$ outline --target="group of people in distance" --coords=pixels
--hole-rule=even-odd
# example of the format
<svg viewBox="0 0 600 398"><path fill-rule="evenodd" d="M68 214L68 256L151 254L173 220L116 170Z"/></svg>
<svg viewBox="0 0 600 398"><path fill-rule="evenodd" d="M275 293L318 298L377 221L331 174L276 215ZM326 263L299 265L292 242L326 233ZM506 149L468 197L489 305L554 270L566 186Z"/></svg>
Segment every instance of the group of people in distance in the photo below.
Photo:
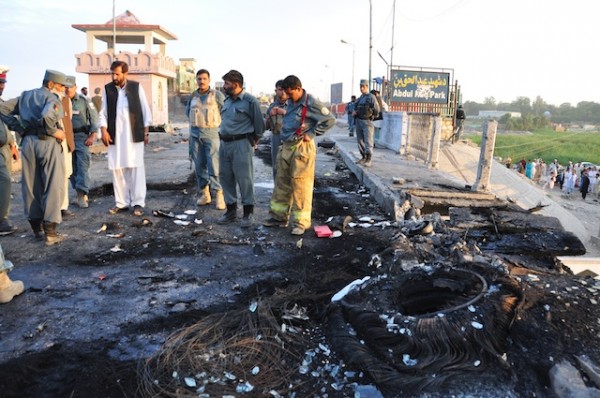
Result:
<svg viewBox="0 0 600 398"><path fill-rule="evenodd" d="M552 190L557 186L563 191L565 195L570 195L578 189L584 201L588 194L593 194L597 198L599 194L598 189L599 189L598 178L600 173L597 166L593 165L585 166L582 162L574 163L570 160L566 166L559 165L557 158L549 165L542 159L536 159L528 161L523 158L513 167L520 173L537 183L542 184L542 188ZM511 168L511 161L507 159L506 166Z"/></svg>

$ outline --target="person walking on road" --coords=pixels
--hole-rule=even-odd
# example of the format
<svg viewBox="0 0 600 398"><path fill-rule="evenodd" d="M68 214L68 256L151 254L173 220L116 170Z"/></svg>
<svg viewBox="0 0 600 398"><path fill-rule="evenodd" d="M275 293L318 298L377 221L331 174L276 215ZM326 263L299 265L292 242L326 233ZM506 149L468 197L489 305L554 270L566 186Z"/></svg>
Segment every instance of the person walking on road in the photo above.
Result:
<svg viewBox="0 0 600 398"><path fill-rule="evenodd" d="M466 115L462 105L459 105L456 111L456 123L454 135L454 142L459 141L460 139L461 134L463 131L464 126L464 122L466 118Z"/></svg>
<svg viewBox="0 0 600 398"><path fill-rule="evenodd" d="M347 115L348 119L348 125L349 135L350 137L354 136L355 132L355 115L354 117L353 113L355 110L356 101L356 97L357 96L353 95L351 97L351 101L347 103L346 110Z"/></svg>
<svg viewBox="0 0 600 398"><path fill-rule="evenodd" d="M101 112L100 111L102 107L102 97L101 93L102 91L100 87L98 87L94 89L94 91L95 95L91 99L93 104L95 107L97 112Z"/></svg>
<svg viewBox="0 0 600 398"><path fill-rule="evenodd" d="M108 211L111 215L127 210L133 205L133 215L142 216L145 205L146 191L146 181L144 159L144 148L149 139L149 127L152 122L151 111L147 101L144 89L138 82L126 78L129 70L128 64L122 61L115 61L111 64L112 82L106 85L102 98L102 104L99 117L102 134L102 141L108 148L108 166L112 173L112 178L116 205Z"/></svg>
<svg viewBox="0 0 600 398"><path fill-rule="evenodd" d="M89 197L90 183L89 170L91 162L91 155L89 147L94 143L98 129L98 114L95 107L89 98L83 95L77 93L77 85L73 76L73 86L66 89L66 93L71 102L72 108L72 124L74 135L74 149L72 153L72 173L70 178L71 186L75 189L77 194L76 203L80 208L88 208L89 204Z"/></svg>
<svg viewBox="0 0 600 398"><path fill-rule="evenodd" d="M372 154L374 146L374 126L373 121L381 111L377 100L374 95L369 92L368 87L368 81L363 78L360 82L360 89L362 94L357 101L356 106L356 110L352 113L356 118L356 131L359 150L361 158L357 163L369 168L372 164Z"/></svg>
<svg viewBox="0 0 600 398"><path fill-rule="evenodd" d="M223 211L226 207L224 197L219 177L219 127L221 123L221 111L224 101L224 95L219 91L210 88L210 73L205 69L199 69L196 74L198 88L192 95L186 106L186 110L190 123L190 153L195 166L195 173L198 190L200 195L197 201L198 206L208 205L212 202L211 189L213 190L215 201L215 208Z"/></svg>
<svg viewBox="0 0 600 398"><path fill-rule="evenodd" d="M61 207L64 197L64 189L65 167L61 144L66 138L62 124L63 110L61 100L57 94L63 91L68 83L65 73L52 70L46 70L41 88L23 92L19 98L8 101L10 104L2 108L2 116L5 123L13 130L17 131L22 137L22 189L24 209L36 239L44 239L47 246L62 242L66 238L57 231L57 226L62 222Z"/></svg>
<svg viewBox="0 0 600 398"><path fill-rule="evenodd" d="M281 138L280 134L282 126L282 122L283 118L286 113L287 101L288 97L283 88L283 80L278 80L275 85L275 99L269 106L266 112L266 118L265 123L266 129L271 130L271 153L273 176L274 181L276 177L276 160L280 145L281 145Z"/></svg>
<svg viewBox="0 0 600 398"><path fill-rule="evenodd" d="M223 87L227 95L221 113L222 120L220 128L220 136L221 142L219 156L221 179L227 209L225 214L216 221L220 224L225 224L233 222L237 219L237 188L238 186L244 211L241 226L245 228L252 226L254 222L254 203L255 205L253 159L254 149L265 130L265 124L258 100L243 89L243 75L235 70L231 70L223 76L224 83Z"/></svg>
<svg viewBox="0 0 600 398"><path fill-rule="evenodd" d="M9 220L11 200L12 179L11 178L13 160L17 161L19 158L19 153L12 134L8 127L0 120L0 236L5 236L15 232L16 228ZM2 96L6 82L6 74L10 68L4 66L0 66L0 96ZM5 102L1 98L0 103Z"/></svg>
<svg viewBox="0 0 600 398"><path fill-rule="evenodd" d="M335 119L326 107L317 99L305 91L299 78L291 74L283 80L282 86L289 98L281 133L282 144L277 157L277 173L274 189L270 203L269 219L264 221L263 225L267 227L286 227L291 213L294 224L291 234L296 235L302 235L311 225L312 204L316 156L315 136L323 134L335 125Z"/></svg>

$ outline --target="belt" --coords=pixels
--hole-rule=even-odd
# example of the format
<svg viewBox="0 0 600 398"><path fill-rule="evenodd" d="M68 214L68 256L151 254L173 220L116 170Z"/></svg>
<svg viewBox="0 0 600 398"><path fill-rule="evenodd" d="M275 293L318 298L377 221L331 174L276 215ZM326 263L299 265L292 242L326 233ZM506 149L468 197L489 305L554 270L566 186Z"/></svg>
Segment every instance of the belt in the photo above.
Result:
<svg viewBox="0 0 600 398"><path fill-rule="evenodd" d="M220 139L225 142L230 142L244 139L248 139L249 137L253 135L253 133L249 133L245 134L234 135L230 135L222 136L224 135L219 135Z"/></svg>
<svg viewBox="0 0 600 398"><path fill-rule="evenodd" d="M88 128L84 126L85 127L82 127L74 129L74 133L86 133L87 135L88 131Z"/></svg>

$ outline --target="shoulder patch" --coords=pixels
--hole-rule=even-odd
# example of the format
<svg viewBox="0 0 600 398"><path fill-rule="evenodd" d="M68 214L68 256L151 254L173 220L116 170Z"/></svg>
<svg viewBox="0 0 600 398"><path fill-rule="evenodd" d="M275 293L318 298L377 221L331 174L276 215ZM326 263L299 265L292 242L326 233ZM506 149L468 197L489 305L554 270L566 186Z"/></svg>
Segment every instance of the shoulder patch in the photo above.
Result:
<svg viewBox="0 0 600 398"><path fill-rule="evenodd" d="M326 116L330 114L330 112L328 108L324 107L322 107L321 110L322 115Z"/></svg>

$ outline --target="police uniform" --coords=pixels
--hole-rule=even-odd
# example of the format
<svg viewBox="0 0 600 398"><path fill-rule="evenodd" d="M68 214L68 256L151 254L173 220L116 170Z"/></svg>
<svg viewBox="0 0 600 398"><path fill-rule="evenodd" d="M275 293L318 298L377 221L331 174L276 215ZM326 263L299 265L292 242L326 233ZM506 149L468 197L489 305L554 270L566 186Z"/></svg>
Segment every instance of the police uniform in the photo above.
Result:
<svg viewBox="0 0 600 398"><path fill-rule="evenodd" d="M197 90L193 93L185 108L190 122L190 154L195 166L195 172L198 191L203 194L196 204L201 205L209 204L211 200L209 188L216 192L217 197L223 195L219 174L219 127L221 123L221 112L224 102L224 95L219 91L209 88L206 93L201 93ZM221 210L225 208L220 199L217 199L217 209Z"/></svg>
<svg viewBox="0 0 600 398"><path fill-rule="evenodd" d="M374 144L374 126L373 121L376 115L381 112L378 102L374 95L368 92L361 95L357 100L355 109L356 115L356 133L359 150L362 158L358 163L370 166ZM369 85L366 80L361 80L361 86Z"/></svg>
<svg viewBox="0 0 600 398"><path fill-rule="evenodd" d="M300 235L311 226L312 203L316 156L316 147L314 141L314 136L323 134L335 125L335 119L323 104L303 90L303 95L296 103L290 98L287 102L287 111L283 119L283 125L280 135L283 142L280 148L277 158L277 174L273 193L271 199L269 213L272 221L279 221L282 226L287 225L290 212L294 221L293 234ZM306 106L306 112L302 126L302 113ZM268 219L262 225L271 226Z"/></svg>
<svg viewBox="0 0 600 398"><path fill-rule="evenodd" d="M284 109L284 111L287 107L287 101L282 102L277 98L275 98L275 101L270 104L266 112L267 122L266 122L271 132L271 150L272 164L273 174L274 180L276 177L276 162L277 156L281 142L281 138L280 134L282 127L282 122L284 114L271 115L271 111L275 108Z"/></svg>
<svg viewBox="0 0 600 398"><path fill-rule="evenodd" d="M237 202L236 184L239 188L240 194L245 216L253 213L253 207L255 203L254 190L254 178L253 161L254 145L263 134L265 129L265 124L258 100L243 90L234 98L230 96L226 96L221 113L220 137L221 141L219 153L220 175L220 181L223 188L225 201L229 214L234 216ZM233 219L225 217L221 222L229 222Z"/></svg>
<svg viewBox="0 0 600 398"><path fill-rule="evenodd" d="M351 101L347 104L346 109L348 117L348 124L349 136L354 136L355 130L355 118L353 114L355 110L356 102L356 100L352 101Z"/></svg>
<svg viewBox="0 0 600 398"><path fill-rule="evenodd" d="M71 99L72 107L72 122L74 134L74 150L72 154L72 167L73 171L70 178L71 185L77 192L78 196L78 203L80 207L87 207L87 200L79 200L80 199L86 199L90 189L90 185L89 170L91 162L91 154L86 142L91 135L95 135L99 127L98 114L95 107L90 99L81 94L76 93Z"/></svg>
<svg viewBox="0 0 600 398"><path fill-rule="evenodd" d="M62 130L62 124L63 110L61 101L57 95L44 86L39 88L23 92L18 100L18 105L3 109L1 113L12 117L4 121L9 121L9 127L20 133L23 138L22 143L22 187L24 210L34 231L36 237L41 238L41 225L43 220L47 244L58 243L56 227L62 220L60 208L64 197L64 160L61 150L61 143L54 136L58 129ZM45 75L44 80L66 85L66 75L58 71L47 70ZM14 117L19 115L19 121Z"/></svg>

